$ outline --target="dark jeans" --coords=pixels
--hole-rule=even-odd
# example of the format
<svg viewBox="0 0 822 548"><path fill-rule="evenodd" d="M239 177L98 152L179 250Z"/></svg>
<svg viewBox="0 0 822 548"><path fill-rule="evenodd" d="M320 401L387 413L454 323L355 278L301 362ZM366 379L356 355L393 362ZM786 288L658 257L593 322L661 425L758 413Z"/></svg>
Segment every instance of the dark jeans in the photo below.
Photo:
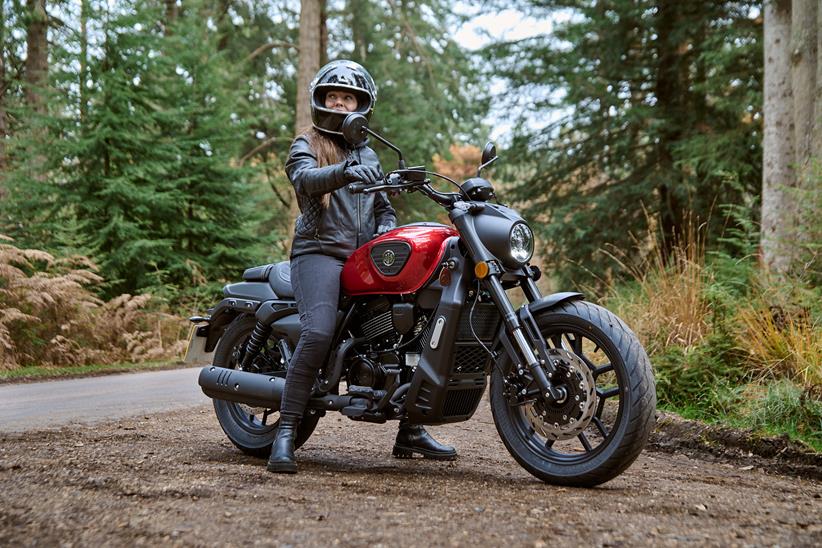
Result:
<svg viewBox="0 0 822 548"><path fill-rule="evenodd" d="M290 265L291 271L291 281L294 291L302 328L300 338L292 357L291 363L287 373L280 411L281 416L302 417L315 380L317 371L323 366L328 354L336 326L336 321L340 291L340 274L345 260L330 256L319 254L306 254L292 258Z"/></svg>

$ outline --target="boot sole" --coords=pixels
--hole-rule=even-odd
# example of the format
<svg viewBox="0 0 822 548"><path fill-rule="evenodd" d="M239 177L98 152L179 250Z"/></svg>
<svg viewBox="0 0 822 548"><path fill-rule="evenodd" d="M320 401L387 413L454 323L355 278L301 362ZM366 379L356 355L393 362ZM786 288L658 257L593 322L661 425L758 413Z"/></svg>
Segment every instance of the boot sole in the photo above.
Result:
<svg viewBox="0 0 822 548"><path fill-rule="evenodd" d="M395 445L392 453L395 458L404 459L412 459L414 454L415 453L419 454L424 458L435 460L441 460L446 461L455 460L457 457L457 453L433 453L425 450Z"/></svg>
<svg viewBox="0 0 822 548"><path fill-rule="evenodd" d="M269 472L278 473L295 474L297 471L297 467L296 463L279 462L273 463L269 462L266 468Z"/></svg>

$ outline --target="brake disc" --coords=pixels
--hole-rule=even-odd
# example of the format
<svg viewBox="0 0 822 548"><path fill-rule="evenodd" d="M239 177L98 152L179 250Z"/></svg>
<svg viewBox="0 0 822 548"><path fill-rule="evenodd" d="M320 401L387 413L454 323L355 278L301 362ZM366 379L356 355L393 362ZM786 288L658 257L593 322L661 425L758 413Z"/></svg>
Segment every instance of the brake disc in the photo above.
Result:
<svg viewBox="0 0 822 548"><path fill-rule="evenodd" d="M579 435L590 423L596 408L596 399L595 382L591 369L575 354L564 349L549 349L551 361L558 364L559 379L555 376L553 380L555 386L563 388L566 393L564 399L547 403L543 398L523 406L526 418L537 433L551 441L570 439Z"/></svg>

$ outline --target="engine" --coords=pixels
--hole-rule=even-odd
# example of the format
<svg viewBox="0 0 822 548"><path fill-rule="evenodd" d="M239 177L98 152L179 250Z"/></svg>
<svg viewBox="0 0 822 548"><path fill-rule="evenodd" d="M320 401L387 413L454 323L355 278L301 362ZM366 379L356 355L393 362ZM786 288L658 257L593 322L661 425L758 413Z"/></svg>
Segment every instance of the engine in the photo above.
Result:
<svg viewBox="0 0 822 548"><path fill-rule="evenodd" d="M412 303L404 302L398 297L377 296L360 304L353 318L351 332L357 337L367 340L353 349L348 362L348 384L384 390L392 372L400 371L400 383L409 382L419 358L421 348L420 341L428 320L428 315Z"/></svg>

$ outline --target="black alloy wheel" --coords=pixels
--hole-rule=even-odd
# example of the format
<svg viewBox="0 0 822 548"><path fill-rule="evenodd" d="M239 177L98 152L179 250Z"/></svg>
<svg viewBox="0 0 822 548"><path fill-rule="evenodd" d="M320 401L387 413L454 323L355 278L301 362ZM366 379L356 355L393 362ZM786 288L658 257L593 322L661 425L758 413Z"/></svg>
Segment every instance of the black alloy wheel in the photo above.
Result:
<svg viewBox="0 0 822 548"><path fill-rule="evenodd" d="M591 486L608 481L622 472L636 459L644 446L653 424L656 397L650 361L632 331L617 317L603 308L583 301L574 301L539 315L536 319L550 352L560 363L554 384L565 389L567 396L562 402L547 403L539 397L528 398L518 395L517 374L510 366L507 371L497 368L492 372L491 403L497 429L512 456L533 475L547 482L568 485Z"/></svg>
<svg viewBox="0 0 822 548"><path fill-rule="evenodd" d="M279 422L279 412L270 408L254 407L240 403L214 399L213 404L220 425L230 441L244 453L257 457L266 458L270 455L271 445L275 439ZM239 369L250 336L256 324L256 319L252 316L241 316L234 320L225 331L215 350L213 364L219 367ZM279 340L270 336L248 370L262 374L285 377L286 367L279 350ZM298 448L308 440L321 417L310 409L300 422L294 448Z"/></svg>

